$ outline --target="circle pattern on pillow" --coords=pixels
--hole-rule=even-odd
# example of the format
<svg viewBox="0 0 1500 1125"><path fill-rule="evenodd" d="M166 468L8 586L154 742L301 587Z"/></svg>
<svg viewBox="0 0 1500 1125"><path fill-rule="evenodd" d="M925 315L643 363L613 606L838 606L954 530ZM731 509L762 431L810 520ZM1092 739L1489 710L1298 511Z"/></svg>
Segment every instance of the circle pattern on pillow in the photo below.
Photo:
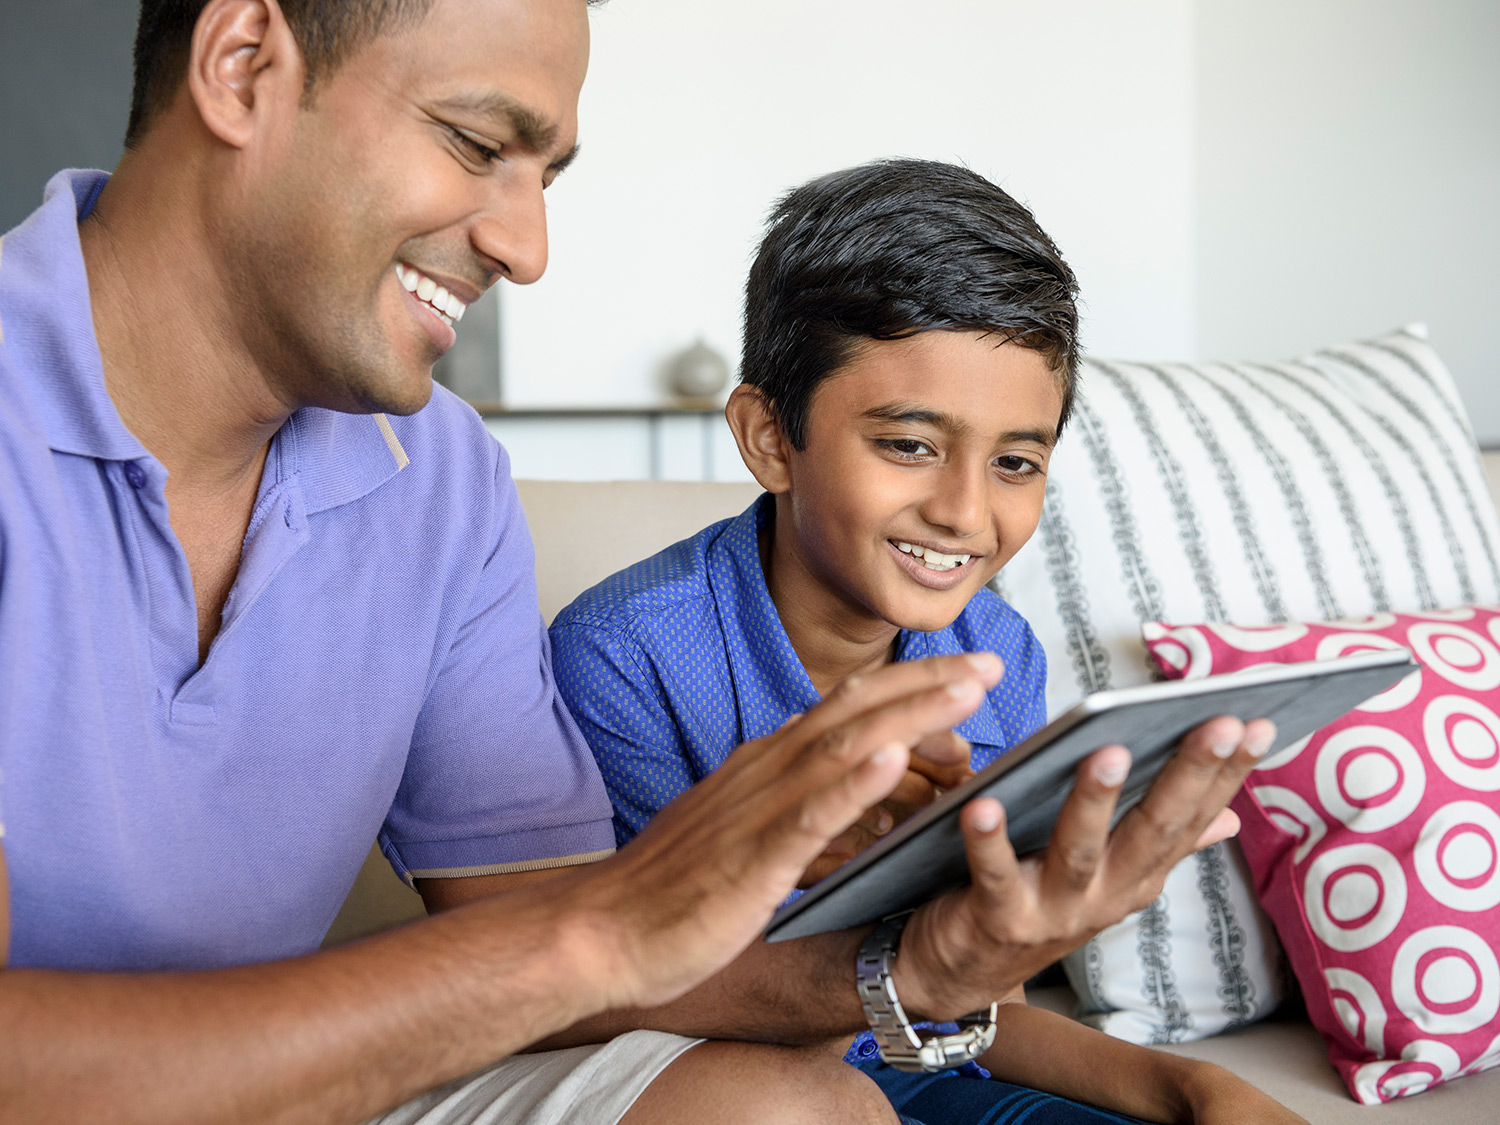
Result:
<svg viewBox="0 0 1500 1125"><path fill-rule="evenodd" d="M1409 615L1384 613L1353 620L1259 628L1151 623L1142 632L1163 674L1173 679L1232 673L1258 664L1330 658L1361 650L1408 646L1423 669L1309 738L1268 755L1232 804L1242 821L1240 843L1335 1067L1356 1099L1369 1105L1410 1095L1465 1074L1500 1065L1500 799L1500 607L1471 606Z"/></svg>

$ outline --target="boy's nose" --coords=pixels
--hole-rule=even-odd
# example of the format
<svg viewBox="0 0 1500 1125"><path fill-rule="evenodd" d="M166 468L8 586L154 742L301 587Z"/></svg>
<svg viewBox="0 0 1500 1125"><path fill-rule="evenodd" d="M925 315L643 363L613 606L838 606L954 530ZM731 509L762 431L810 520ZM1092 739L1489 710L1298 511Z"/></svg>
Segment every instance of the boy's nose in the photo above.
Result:
<svg viewBox="0 0 1500 1125"><path fill-rule="evenodd" d="M988 466L972 467L953 463L938 479L938 487L923 506L923 516L931 524L958 538L967 538L982 532L988 523Z"/></svg>

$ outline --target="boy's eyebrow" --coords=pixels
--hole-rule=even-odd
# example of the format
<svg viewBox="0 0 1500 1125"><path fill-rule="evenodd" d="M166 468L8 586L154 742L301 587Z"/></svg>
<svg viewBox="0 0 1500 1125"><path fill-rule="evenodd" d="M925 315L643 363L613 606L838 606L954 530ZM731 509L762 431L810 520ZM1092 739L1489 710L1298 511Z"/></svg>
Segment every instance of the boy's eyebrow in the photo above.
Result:
<svg viewBox="0 0 1500 1125"><path fill-rule="evenodd" d="M971 426L947 412L936 411L920 406L899 403L875 407L864 412L863 417L873 420L910 424L928 425L950 435L965 435L971 431ZM1019 441L1032 442L1050 448L1056 445L1057 435L1055 429L1024 429L1008 431L998 436L1001 443Z"/></svg>
<svg viewBox="0 0 1500 1125"><path fill-rule="evenodd" d="M557 125L541 113L503 92L492 91L483 93L459 93L436 102L434 107L488 118L499 124L507 125L515 133L518 144L525 150L540 153L545 152L556 143L559 130ZM549 164L550 170L560 173L573 161L580 147L576 144Z"/></svg>

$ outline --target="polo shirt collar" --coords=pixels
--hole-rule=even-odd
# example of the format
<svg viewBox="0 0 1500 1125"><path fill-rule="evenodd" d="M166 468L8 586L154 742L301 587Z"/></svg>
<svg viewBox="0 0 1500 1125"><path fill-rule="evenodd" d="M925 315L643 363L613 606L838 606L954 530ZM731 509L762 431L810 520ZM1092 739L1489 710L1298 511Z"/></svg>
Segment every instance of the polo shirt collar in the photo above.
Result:
<svg viewBox="0 0 1500 1125"><path fill-rule="evenodd" d="M767 493L731 522L707 549L707 573L723 636L741 641L726 645L744 741L764 737L780 727L788 715L808 710L821 699L789 640L765 581L759 546L759 533L774 516L774 498ZM964 614L955 624L931 633L903 630L898 633L895 657L897 662L967 652L956 632ZM954 729L973 744L1006 747L1010 744L992 700L988 696L975 713Z"/></svg>
<svg viewBox="0 0 1500 1125"><path fill-rule="evenodd" d="M45 188L43 205L0 242L0 333L14 369L25 379L52 450L83 456L124 461L147 457L147 451L123 423L106 390L101 359L94 331L88 283L77 226L91 211L108 177L104 172L67 170L54 175Z"/></svg>
<svg viewBox="0 0 1500 1125"><path fill-rule="evenodd" d="M0 343L27 384L51 448L58 452L107 460L128 461L150 458L149 452L124 424L107 391L93 320L87 275L77 225L90 214L109 176L101 171L64 170L47 183L42 206L0 241ZM409 461L392 422L383 415L350 415L306 407L293 414L274 439L265 487L299 478L306 513L326 510L365 496L405 467Z"/></svg>

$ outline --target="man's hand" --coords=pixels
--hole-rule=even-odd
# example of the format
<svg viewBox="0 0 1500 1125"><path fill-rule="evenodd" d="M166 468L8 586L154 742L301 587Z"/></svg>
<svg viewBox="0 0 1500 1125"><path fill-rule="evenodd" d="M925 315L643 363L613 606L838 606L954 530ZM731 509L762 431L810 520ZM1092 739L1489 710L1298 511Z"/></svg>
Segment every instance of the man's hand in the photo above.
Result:
<svg viewBox="0 0 1500 1125"><path fill-rule="evenodd" d="M638 837L611 859L548 883L550 890L596 920L598 940L592 944L610 958L604 1001L611 1007L659 1004L676 997L730 962L755 936L816 857L868 809L892 794L906 774L912 748L968 717L1001 676L1001 661L987 653L896 664L844 682L822 703L768 737L741 746L715 772L662 811Z"/></svg>
<svg viewBox="0 0 1500 1125"><path fill-rule="evenodd" d="M798 885L806 889L870 846L896 826L933 802L942 792L956 787L975 775L970 763L971 747L968 741L949 729L927 736L913 749L906 773L890 795L864 812L854 824L832 842L804 873Z"/></svg>
<svg viewBox="0 0 1500 1125"><path fill-rule="evenodd" d="M1004 812L998 802L983 797L968 804L961 815L972 879L972 885L946 894L920 908L905 929L893 976L906 1009L927 1018L946 1019L983 1007L1100 930L1149 904L1160 892L1170 868L1189 853L1235 833L1239 822L1224 807L1273 740L1275 728L1263 719L1246 724L1220 716L1191 732L1143 799L1110 834L1109 825L1130 754L1121 746L1104 747L1084 762L1045 852L1019 861L1006 838Z"/></svg>

